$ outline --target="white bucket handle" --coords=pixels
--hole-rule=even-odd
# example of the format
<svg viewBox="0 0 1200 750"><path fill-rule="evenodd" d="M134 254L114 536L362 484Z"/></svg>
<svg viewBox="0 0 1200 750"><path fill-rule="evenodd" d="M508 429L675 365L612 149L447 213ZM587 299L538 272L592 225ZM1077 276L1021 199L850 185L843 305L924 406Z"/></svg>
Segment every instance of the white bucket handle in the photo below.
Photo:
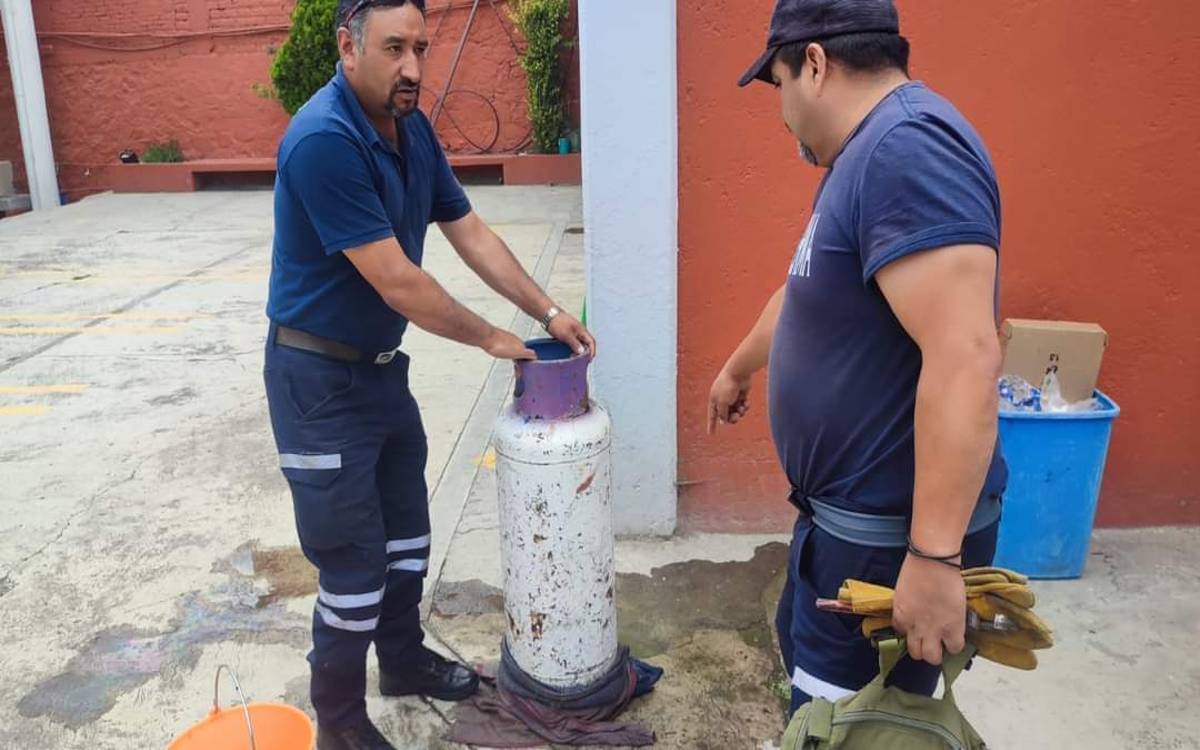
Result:
<svg viewBox="0 0 1200 750"><path fill-rule="evenodd" d="M250 750L257 750L252 720L247 701L236 674L232 668L227 665L223 664L218 666L214 682L214 690L213 709L214 713L220 712L219 692L221 670L227 671L232 681L241 704L246 723L250 741Z"/></svg>

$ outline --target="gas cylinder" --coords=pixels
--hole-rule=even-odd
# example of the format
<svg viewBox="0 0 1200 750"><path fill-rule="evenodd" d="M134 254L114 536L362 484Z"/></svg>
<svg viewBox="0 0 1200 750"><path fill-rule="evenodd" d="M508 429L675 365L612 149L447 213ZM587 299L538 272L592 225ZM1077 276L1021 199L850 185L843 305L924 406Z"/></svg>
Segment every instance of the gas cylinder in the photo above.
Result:
<svg viewBox="0 0 1200 750"><path fill-rule="evenodd" d="M514 400L498 419L494 432L508 650L522 672L553 688L585 688L603 676L615 663L618 648L614 584L614 544L610 468L611 424L607 413L588 398L587 373L591 355L576 355L566 346L549 339L528 342L538 360L517 363Z"/></svg>

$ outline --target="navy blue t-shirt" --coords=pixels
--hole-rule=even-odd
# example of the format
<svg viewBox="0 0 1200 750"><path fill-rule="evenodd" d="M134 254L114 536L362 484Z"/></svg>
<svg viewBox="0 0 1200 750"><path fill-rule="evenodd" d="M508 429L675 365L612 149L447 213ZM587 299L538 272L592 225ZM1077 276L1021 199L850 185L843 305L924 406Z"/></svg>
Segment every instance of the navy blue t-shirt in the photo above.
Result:
<svg viewBox="0 0 1200 750"><path fill-rule="evenodd" d="M419 111L398 121L402 137L399 151L372 126L339 67L334 78L311 98L292 120L279 146L275 192L275 230L267 314L274 322L347 344L369 354L398 348L408 321L389 307L346 257L343 251L393 236L413 263L421 265L428 223L456 221L472 209L446 158L427 118Z"/></svg>
<svg viewBox="0 0 1200 750"><path fill-rule="evenodd" d="M772 347L769 370L770 415L774 441L791 484L802 493L850 510L887 515L911 515L915 471L914 409L921 364L920 350L895 317L874 277L888 263L917 252L958 244L975 244L1000 249L1000 199L992 162L978 134L949 102L918 82L899 87L876 107L850 137L821 183L808 225L789 269L785 297ZM982 493L1002 494L1008 474L998 446Z"/></svg>

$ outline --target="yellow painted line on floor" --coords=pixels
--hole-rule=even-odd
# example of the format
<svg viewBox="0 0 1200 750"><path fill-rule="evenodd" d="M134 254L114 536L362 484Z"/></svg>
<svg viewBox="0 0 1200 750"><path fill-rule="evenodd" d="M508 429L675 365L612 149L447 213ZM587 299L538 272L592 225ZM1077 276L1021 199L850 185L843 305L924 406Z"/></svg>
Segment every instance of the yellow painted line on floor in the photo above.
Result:
<svg viewBox="0 0 1200 750"><path fill-rule="evenodd" d="M0 335L9 336L34 335L58 335L75 333L89 335L108 335L128 333L166 333L179 331L182 326L124 325L113 325L111 326L77 327L58 326L42 327L0 327Z"/></svg>
<svg viewBox="0 0 1200 750"><path fill-rule="evenodd" d="M477 457L471 462L477 465L489 470L495 470L496 466L496 454L494 450L490 449L482 455Z"/></svg>
<svg viewBox="0 0 1200 750"><path fill-rule="evenodd" d="M43 404L36 404L34 405L8 406L0 406L0 416L39 416L45 414L50 408Z"/></svg>
<svg viewBox="0 0 1200 750"><path fill-rule="evenodd" d="M29 321L118 320L173 321L184 321L213 318L213 315L196 313L150 313L105 313L97 314L75 313L30 313L0 314L0 321L10 321L14 322Z"/></svg>
<svg viewBox="0 0 1200 750"><path fill-rule="evenodd" d="M80 394L89 387L85 384L51 384L47 385L0 385L0 395L40 395L63 394Z"/></svg>

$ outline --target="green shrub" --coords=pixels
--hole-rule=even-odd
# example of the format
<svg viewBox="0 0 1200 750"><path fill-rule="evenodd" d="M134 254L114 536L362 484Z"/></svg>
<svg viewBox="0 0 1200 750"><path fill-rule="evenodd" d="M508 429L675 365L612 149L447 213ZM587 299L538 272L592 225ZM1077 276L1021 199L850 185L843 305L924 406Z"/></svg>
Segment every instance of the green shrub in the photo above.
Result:
<svg viewBox="0 0 1200 750"><path fill-rule="evenodd" d="M142 163L178 163L184 161L183 151L178 141L173 139L164 143L152 143L147 146L141 158Z"/></svg>
<svg viewBox="0 0 1200 750"><path fill-rule="evenodd" d="M338 0L298 0L291 19L291 30L289 36L274 58L271 74L274 91L287 112L293 114L333 77L339 57L334 29Z"/></svg>
<svg viewBox="0 0 1200 750"><path fill-rule="evenodd" d="M526 73L528 81L527 105L532 128L533 143L540 152L549 153L556 152L559 138L564 135L566 118L563 97L563 73L560 56L565 42L562 32L562 24L569 11L569 0L513 0L511 14L516 27L526 40L527 48L521 58L521 64Z"/></svg>

